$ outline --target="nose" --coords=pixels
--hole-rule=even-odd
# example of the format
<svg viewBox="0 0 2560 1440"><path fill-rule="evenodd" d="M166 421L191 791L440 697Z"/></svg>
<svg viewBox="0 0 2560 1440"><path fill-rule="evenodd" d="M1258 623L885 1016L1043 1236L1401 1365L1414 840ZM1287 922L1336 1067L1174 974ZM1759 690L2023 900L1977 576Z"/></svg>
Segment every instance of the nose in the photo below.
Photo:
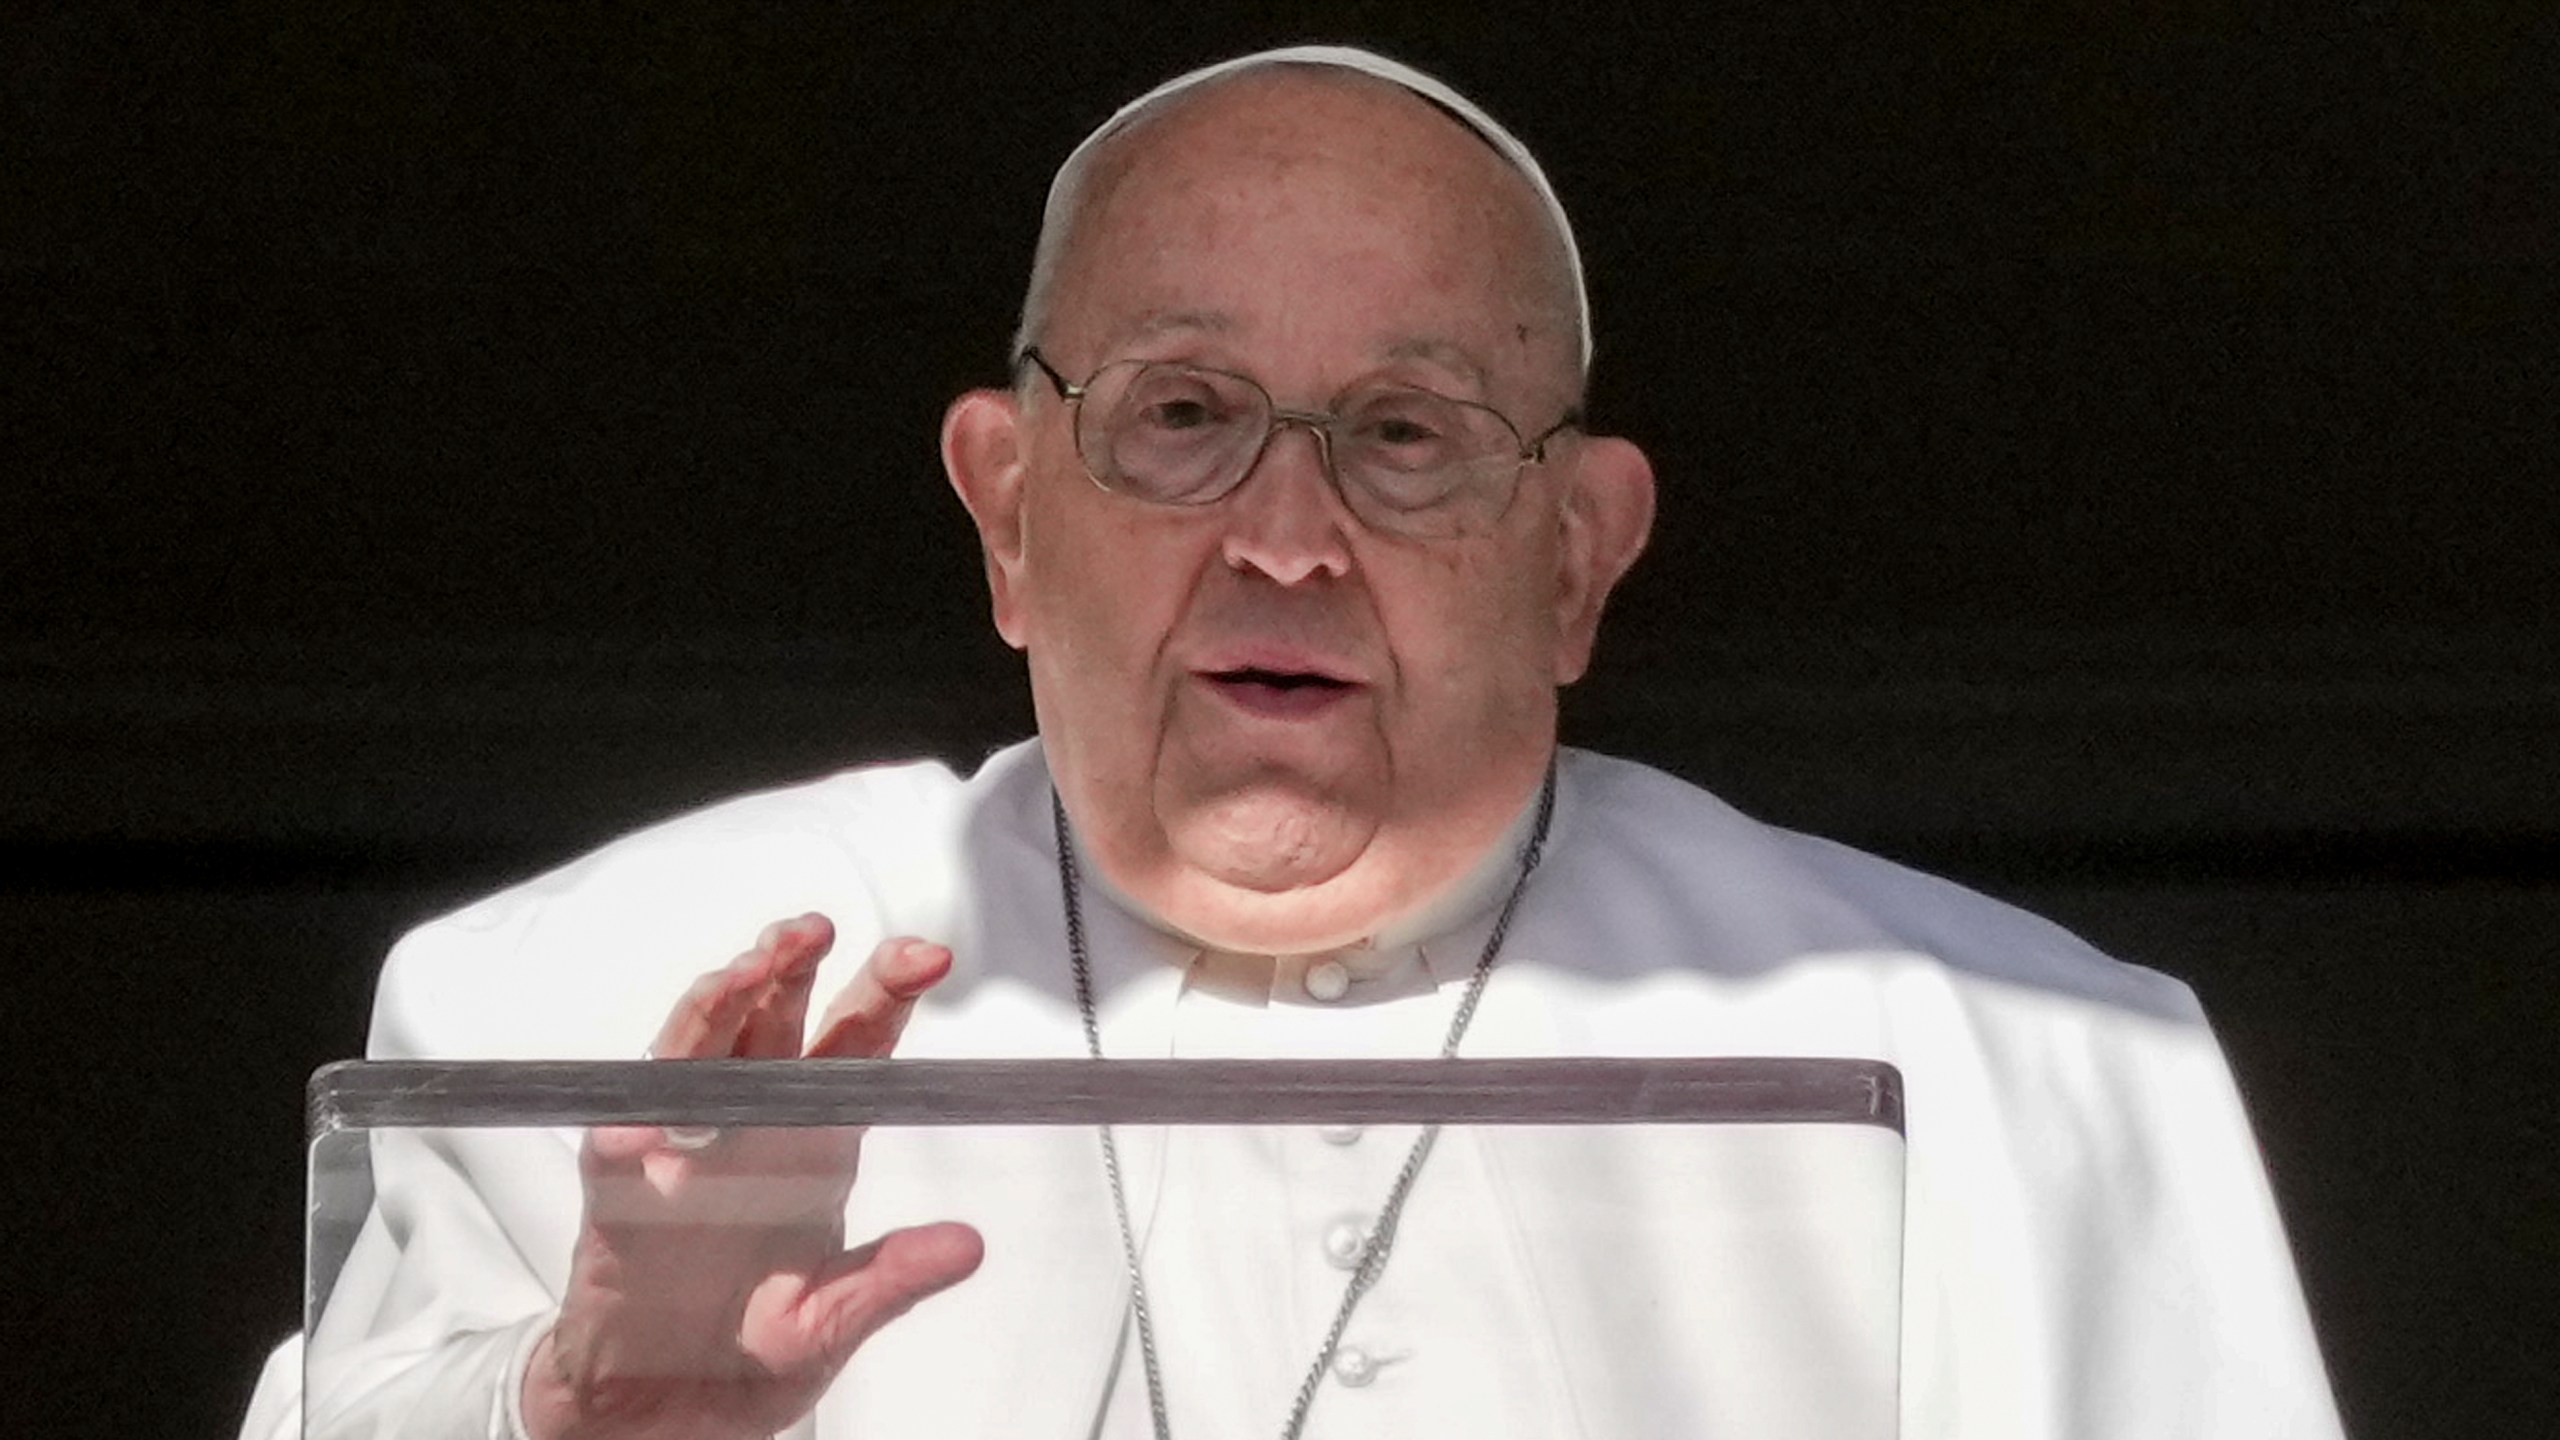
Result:
<svg viewBox="0 0 2560 1440"><path fill-rule="evenodd" d="M1320 575L1338 578L1349 572L1348 532L1354 522L1329 476L1325 435L1316 423L1286 415L1280 417L1243 484L1227 499L1228 525L1223 544L1224 559L1235 569L1256 571L1285 586L1298 584Z"/></svg>

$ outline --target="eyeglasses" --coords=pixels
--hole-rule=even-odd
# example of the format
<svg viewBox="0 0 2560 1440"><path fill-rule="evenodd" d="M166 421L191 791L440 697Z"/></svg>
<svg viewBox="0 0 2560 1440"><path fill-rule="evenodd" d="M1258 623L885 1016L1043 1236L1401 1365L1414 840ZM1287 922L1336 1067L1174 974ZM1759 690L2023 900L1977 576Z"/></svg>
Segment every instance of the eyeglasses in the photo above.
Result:
<svg viewBox="0 0 2560 1440"><path fill-rule="evenodd" d="M1076 447L1090 478L1106 491L1164 505L1204 506L1239 489L1280 427L1299 424L1315 435L1327 474L1355 517L1377 529L1417 538L1448 538L1489 525L1506 510L1525 466L1544 461L1549 440L1581 422L1575 409L1528 442L1498 410L1418 388L1386 383L1357 386L1337 397L1327 412L1281 408L1258 382L1240 374L1175 362L1130 360L1107 363L1082 384L1070 383L1033 347L1020 357L1036 367L1073 409Z"/></svg>

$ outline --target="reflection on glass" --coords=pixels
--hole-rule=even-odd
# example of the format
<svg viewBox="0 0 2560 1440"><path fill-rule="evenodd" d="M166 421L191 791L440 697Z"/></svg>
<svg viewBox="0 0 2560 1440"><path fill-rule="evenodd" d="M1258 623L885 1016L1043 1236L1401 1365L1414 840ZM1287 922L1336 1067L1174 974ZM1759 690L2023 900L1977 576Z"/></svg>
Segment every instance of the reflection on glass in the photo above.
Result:
<svg viewBox="0 0 2560 1440"><path fill-rule="evenodd" d="M1009 1065L445 1066L431 1085L357 1066L314 1082L306 1434L379 1434L386 1413L420 1417L498 1372L549 1324L579 1240L581 1217L710 1270L796 1226L842 1227L849 1245L903 1226L960 1220L984 1238L982 1268L871 1336L814 1406L816 1435L1146 1436L1154 1426L1120 1218L1137 1250L1166 1426L1174 1437L1278 1434L1302 1410L1305 1435L1888 1437L1894 1435L1903 1151L1891 1071L1841 1062L1815 1085L1801 1062L1463 1062L1263 1065L1057 1061ZM709 1346L666 1350L650 1362L676 1385L715 1388L738 1355ZM635 1143L618 1169L580 1151L591 1124ZM839 1161L859 1136L859 1166L846 1200ZM1118 1196L1098 1138L1106 1120L1116 1144ZM614 1084L643 1070L653 1094ZM1259 1100L1268 1122L1235 1119Z"/></svg>

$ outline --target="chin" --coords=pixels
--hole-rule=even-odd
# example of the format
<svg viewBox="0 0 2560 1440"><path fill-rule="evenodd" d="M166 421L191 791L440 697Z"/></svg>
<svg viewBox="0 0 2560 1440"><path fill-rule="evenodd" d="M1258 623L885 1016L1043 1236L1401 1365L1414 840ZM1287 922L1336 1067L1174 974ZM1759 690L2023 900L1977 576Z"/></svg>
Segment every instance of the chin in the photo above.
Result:
<svg viewBox="0 0 2560 1440"><path fill-rule="evenodd" d="M1382 846L1376 816L1287 787L1260 787L1166 818L1164 865L1135 893L1175 928L1220 948L1250 953L1302 953L1347 945L1372 934L1393 907L1392 845Z"/></svg>
<svg viewBox="0 0 2560 1440"><path fill-rule="evenodd" d="M1304 954L1340 949L1368 938L1390 917L1392 887L1361 884L1357 875L1345 875L1318 886L1280 891L1245 889L1194 870L1170 875L1156 893L1139 897L1176 929L1214 948L1245 954Z"/></svg>
<svg viewBox="0 0 2560 1440"><path fill-rule="evenodd" d="M1279 787L1258 787L1246 794L1225 798L1167 825L1168 848L1180 864L1230 888L1283 900L1326 886L1357 866L1377 837L1377 821L1336 804Z"/></svg>

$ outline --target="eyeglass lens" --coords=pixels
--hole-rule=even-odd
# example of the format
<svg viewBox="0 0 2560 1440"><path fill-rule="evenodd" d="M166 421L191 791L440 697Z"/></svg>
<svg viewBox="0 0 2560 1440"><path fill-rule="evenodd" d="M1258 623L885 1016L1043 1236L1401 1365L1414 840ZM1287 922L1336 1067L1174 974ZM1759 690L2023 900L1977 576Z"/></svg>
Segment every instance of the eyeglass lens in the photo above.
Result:
<svg viewBox="0 0 2560 1440"><path fill-rule="evenodd" d="M1156 361L1108 366L1088 384L1078 420L1079 445L1096 477L1114 489L1159 503L1206 504L1233 490L1249 473L1276 423L1273 403L1262 387L1239 375ZM1323 426L1326 450L1347 499L1364 520L1406 530L1463 524L1488 501L1498 511L1520 466L1519 440L1505 420L1487 408L1407 387L1376 386L1343 396L1330 417L1280 416Z"/></svg>

